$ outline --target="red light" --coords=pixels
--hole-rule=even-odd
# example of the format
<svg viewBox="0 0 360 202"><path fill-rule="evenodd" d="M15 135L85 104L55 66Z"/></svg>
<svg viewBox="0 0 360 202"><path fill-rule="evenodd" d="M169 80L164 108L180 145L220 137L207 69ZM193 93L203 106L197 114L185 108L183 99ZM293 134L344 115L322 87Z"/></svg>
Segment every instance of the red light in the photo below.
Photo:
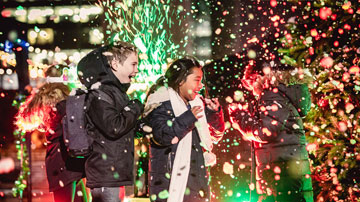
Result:
<svg viewBox="0 0 360 202"><path fill-rule="evenodd" d="M321 59L320 62L320 66L327 68L331 68L333 66L333 62L334 62L332 58L330 57L325 57Z"/></svg>
<svg viewBox="0 0 360 202"><path fill-rule="evenodd" d="M270 3L270 4L272 7L276 7L277 5L277 1L275 0L271 0Z"/></svg>
<svg viewBox="0 0 360 202"><path fill-rule="evenodd" d="M337 15L336 14L332 14L334 15L331 15L331 19L334 20L336 20Z"/></svg>
<svg viewBox="0 0 360 202"><path fill-rule="evenodd" d="M339 27L338 32L339 34L343 34L344 32L344 30L340 28Z"/></svg>
<svg viewBox="0 0 360 202"><path fill-rule="evenodd" d="M328 17L332 15L332 13L331 8L323 7L324 8L320 8L320 12L319 17L323 20L327 20Z"/></svg>
<svg viewBox="0 0 360 202"><path fill-rule="evenodd" d="M344 29L349 30L351 29L351 26L349 24L345 24L344 27Z"/></svg>
<svg viewBox="0 0 360 202"><path fill-rule="evenodd" d="M2 16L5 17L11 17L11 11L9 10L3 10L1 13Z"/></svg>
<svg viewBox="0 0 360 202"><path fill-rule="evenodd" d="M278 106L275 104L274 103L271 107L272 111L278 111Z"/></svg>
<svg viewBox="0 0 360 202"><path fill-rule="evenodd" d="M314 55L314 48L312 47L309 48L309 53L310 55Z"/></svg>
<svg viewBox="0 0 360 202"><path fill-rule="evenodd" d="M354 12L354 11L351 7L349 10L348 8L348 13L351 14L355 13Z"/></svg>
<svg viewBox="0 0 360 202"><path fill-rule="evenodd" d="M311 32L310 32L312 37L316 37L318 34L317 30L316 29L312 29Z"/></svg>
<svg viewBox="0 0 360 202"><path fill-rule="evenodd" d="M343 74L342 81L347 82L348 82L350 78L350 74L347 72L346 72Z"/></svg>
<svg viewBox="0 0 360 202"><path fill-rule="evenodd" d="M351 68L350 66L349 73L352 74L359 74L360 73L360 69L359 66L352 66Z"/></svg>

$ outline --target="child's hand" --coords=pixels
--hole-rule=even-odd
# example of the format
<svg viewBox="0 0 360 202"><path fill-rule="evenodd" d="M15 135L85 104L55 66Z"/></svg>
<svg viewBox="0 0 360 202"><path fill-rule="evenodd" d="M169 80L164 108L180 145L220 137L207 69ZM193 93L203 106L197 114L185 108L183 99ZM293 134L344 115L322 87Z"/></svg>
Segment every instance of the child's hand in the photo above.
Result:
<svg viewBox="0 0 360 202"><path fill-rule="evenodd" d="M171 141L171 144L177 144L179 141L178 137L175 136Z"/></svg>
<svg viewBox="0 0 360 202"><path fill-rule="evenodd" d="M205 102L207 107L212 110L214 111L218 111L220 106L218 99L219 98L213 98L211 99L205 98Z"/></svg>
<svg viewBox="0 0 360 202"><path fill-rule="evenodd" d="M193 113L197 120L198 119L202 117L204 116L199 114L204 110L199 106L195 106L191 108L192 113Z"/></svg>

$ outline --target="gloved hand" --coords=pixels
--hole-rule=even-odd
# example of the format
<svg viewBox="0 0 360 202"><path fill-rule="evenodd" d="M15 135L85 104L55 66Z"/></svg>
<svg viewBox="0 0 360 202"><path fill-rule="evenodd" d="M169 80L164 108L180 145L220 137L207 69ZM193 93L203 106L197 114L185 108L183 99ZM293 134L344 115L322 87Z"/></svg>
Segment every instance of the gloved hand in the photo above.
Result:
<svg viewBox="0 0 360 202"><path fill-rule="evenodd" d="M144 109L144 105L142 104L140 100L136 99L132 100L131 100L129 104L133 105L136 109L136 110L139 114L139 115L143 113Z"/></svg>

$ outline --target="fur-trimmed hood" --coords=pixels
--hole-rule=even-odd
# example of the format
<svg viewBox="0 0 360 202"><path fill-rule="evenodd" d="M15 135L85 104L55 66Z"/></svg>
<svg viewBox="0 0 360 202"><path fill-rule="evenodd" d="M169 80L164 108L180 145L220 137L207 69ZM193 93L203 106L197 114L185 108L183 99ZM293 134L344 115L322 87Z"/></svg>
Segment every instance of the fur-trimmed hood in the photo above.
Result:
<svg viewBox="0 0 360 202"><path fill-rule="evenodd" d="M143 114L143 117L145 117L150 114L153 110L160 106L162 102L164 102L170 100L169 94L167 88L165 87L161 87L158 89L153 93L149 95L146 103L145 106Z"/></svg>
<svg viewBox="0 0 360 202"><path fill-rule="evenodd" d="M311 95L309 91L309 87L312 83L313 77L308 69L300 69L296 68L293 70L283 71L275 70L271 70L262 76L258 74L253 74L251 79L244 79L243 84L247 89L252 90L255 95L259 95L260 100L262 96L271 96L268 90L269 88L271 92L276 87L279 91L279 92L288 97L291 102L298 110L301 116L306 116L310 109L311 103Z"/></svg>
<svg viewBox="0 0 360 202"><path fill-rule="evenodd" d="M286 86L300 84L302 84L310 86L314 79L312 75L308 69L302 69L296 68L292 70L283 71L277 70L272 70L268 71L265 75L256 74L247 75L242 81L242 85L249 90L253 90L255 95L260 95L263 90L269 88L273 88L279 86L280 84L284 84Z"/></svg>

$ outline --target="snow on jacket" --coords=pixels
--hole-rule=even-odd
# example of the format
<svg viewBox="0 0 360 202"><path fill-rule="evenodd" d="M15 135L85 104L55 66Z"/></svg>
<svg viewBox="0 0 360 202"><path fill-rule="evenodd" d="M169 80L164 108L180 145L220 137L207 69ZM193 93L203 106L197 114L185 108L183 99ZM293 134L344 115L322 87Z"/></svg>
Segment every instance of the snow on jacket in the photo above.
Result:
<svg viewBox="0 0 360 202"><path fill-rule="evenodd" d="M84 159L74 158L70 157L66 149L63 138L63 133L61 121L66 112L66 102L61 100L56 106L56 112L54 117L51 122L49 131L54 131L52 132L47 132L46 135L47 142L45 163L48 182L49 184L49 191L54 191L68 185L74 181L80 180L85 176L84 165L85 161Z"/></svg>
<svg viewBox="0 0 360 202"><path fill-rule="evenodd" d="M150 167L149 172L150 190L150 196L155 195L157 196L155 201L166 201L166 198L161 199L160 196L168 191L170 183L171 175L178 144L172 144L171 141L174 137L178 137L180 141L188 132L192 131L192 138L191 161L190 170L187 185L190 191L190 194L196 194L203 193L203 198L209 198L208 175L204 162L203 149L200 144L201 141L195 125L196 119L190 108L185 112L179 116L175 117L170 100L165 100L157 104L155 109L152 108L150 113L145 108L146 121L152 128L152 135L150 149ZM205 107L205 113L209 124L217 131L224 131L224 118L221 108L216 112ZM217 141L221 139L222 135L211 134Z"/></svg>
<svg viewBox="0 0 360 202"><path fill-rule="evenodd" d="M86 161L85 167L87 182L87 187L93 188L98 187L116 187L134 184L133 183L134 142L134 129L142 110L142 104L138 102L130 100L126 92L131 84L122 84L115 76L111 70L106 58L103 54L107 47L102 47L91 52L82 59L78 64L78 68L80 79L85 86L89 88L95 84L102 84L97 88L112 98L113 102L109 103L96 97L90 93L88 100L90 100L89 107L87 114L87 119L90 124L90 134L94 139L93 146L93 151Z"/></svg>

